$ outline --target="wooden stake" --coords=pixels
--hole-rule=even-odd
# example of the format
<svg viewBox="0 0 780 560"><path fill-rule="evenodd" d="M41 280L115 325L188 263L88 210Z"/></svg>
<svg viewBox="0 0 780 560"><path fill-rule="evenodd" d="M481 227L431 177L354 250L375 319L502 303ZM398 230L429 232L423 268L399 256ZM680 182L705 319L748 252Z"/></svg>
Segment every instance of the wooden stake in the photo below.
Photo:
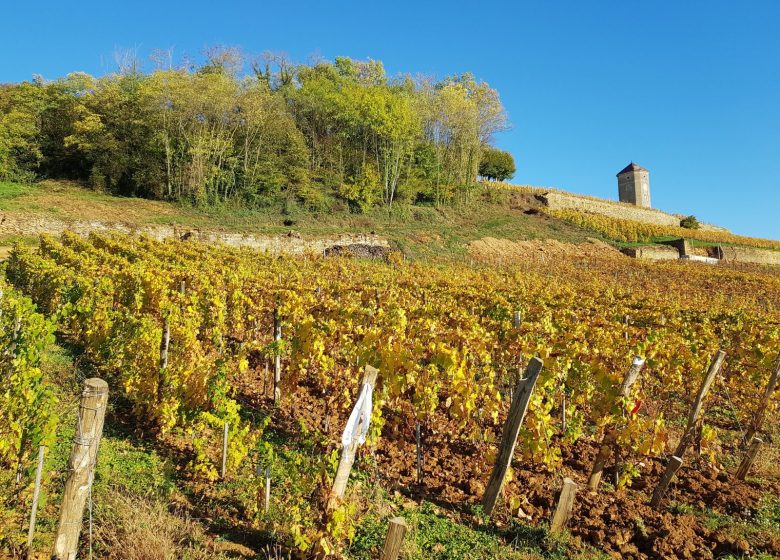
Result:
<svg viewBox="0 0 780 560"><path fill-rule="evenodd" d="M525 378L520 381L513 395L512 402L508 417L503 429L499 453L482 500L483 509L487 515L491 514L503 486L507 471L511 463L517 438L528 407L529 401L544 363L537 357L533 357L525 370Z"/></svg>
<svg viewBox="0 0 780 560"><path fill-rule="evenodd" d="M404 519L400 517L396 517L390 520L385 542L380 560L397 560L399 556L403 540L408 529L408 527Z"/></svg>
<svg viewBox="0 0 780 560"><path fill-rule="evenodd" d="M744 443L751 442L756 434L761 430L770 401L774 393L778 383L778 378L780 374L780 354L779 354L762 397L754 414L747 432L744 438Z"/></svg>
<svg viewBox="0 0 780 560"><path fill-rule="evenodd" d="M514 328L519 328L521 325L522 320L521 313L520 311L515 311L514 314L513 318L513 322Z"/></svg>
<svg viewBox="0 0 780 560"><path fill-rule="evenodd" d="M275 350L274 365L274 404L279 405L281 398L281 389L280 385L281 379L281 353L278 347L281 340L282 334L281 320L279 316L278 309L275 309L274 314L274 341L277 346Z"/></svg>
<svg viewBox="0 0 780 560"><path fill-rule="evenodd" d="M595 491L599 486L605 465L611 454L612 448L618 436L618 432L614 427L608 429L603 436L600 448L592 468L588 483L588 486L591 491ZM626 398L629 394L631 388L638 378L645 362L641 357L635 357L631 366L624 378L618 394L618 399Z"/></svg>
<svg viewBox="0 0 780 560"><path fill-rule="evenodd" d="M562 396L562 405L561 409L562 423L562 431L565 433L567 429L567 408L566 410L567 402L565 388L564 388Z"/></svg>
<svg viewBox="0 0 780 560"><path fill-rule="evenodd" d="M13 334L12 333L11 343L6 351L7 355L10 355L12 359L16 359L16 354L17 342L21 328L21 317L16 317L14 321Z"/></svg>
<svg viewBox="0 0 780 560"><path fill-rule="evenodd" d="M754 436L751 441L750 446L737 471L735 477L738 480L744 480L749 472L759 452L760 448L763 443L762 439Z"/></svg>
<svg viewBox="0 0 780 560"><path fill-rule="evenodd" d="M68 464L69 475L64 489L59 522L52 553L52 560L74 560L76 556L84 509L91 487L95 462L102 432L108 397L108 384L100 378L86 379L81 399L74 442Z"/></svg>
<svg viewBox="0 0 780 560"><path fill-rule="evenodd" d="M563 530L571 516L577 486L571 478L565 478L563 484L558 503L551 522L550 529L550 533L557 533Z"/></svg>
<svg viewBox="0 0 780 560"><path fill-rule="evenodd" d="M343 498L351 471L357 449L359 445L358 437L354 437L351 443L342 450L341 456L337 471L327 505L327 510L332 511L338 508ZM366 365L360 391L363 385L369 385L373 390L378 374L378 370L372 366Z"/></svg>
<svg viewBox="0 0 780 560"><path fill-rule="evenodd" d="M652 507L657 508L660 504L672 479L683 463L683 459L677 456L672 456L669 461L666 470L654 492L650 503Z"/></svg>
<svg viewBox="0 0 780 560"><path fill-rule="evenodd" d="M714 380L721 368L726 355L723 350L719 350L713 358L695 399L692 404L687 423L686 429L671 459L668 463L666 470L654 492L651 505L656 508L662 499L668 485L681 465L683 456L696 434L699 416L703 408L703 402Z"/></svg>
<svg viewBox="0 0 780 560"><path fill-rule="evenodd" d="M269 365L268 360L266 357L265 364L263 380L263 398L267 397L268 376L269 372Z"/></svg>
<svg viewBox="0 0 780 560"><path fill-rule="evenodd" d="M719 350L714 357L711 363L690 410L688 419L686 429L673 455L682 458L693 439L696 432L698 419L703 408L703 402L707 395L714 380L721 369L725 356L725 351Z"/></svg>
<svg viewBox="0 0 780 560"><path fill-rule="evenodd" d="M165 381L165 371L168 366L170 339L170 326L169 319L166 317L164 321L163 334L160 344L160 370L158 375L157 396L157 402L158 404L162 403Z"/></svg>
<svg viewBox="0 0 780 560"><path fill-rule="evenodd" d="M37 467L35 476L34 489L29 525L27 545L27 550L28 558L32 558L33 556L32 548L37 514L37 510L39 498L42 472L44 462L45 446L39 446Z"/></svg>
<svg viewBox="0 0 780 560"><path fill-rule="evenodd" d="M229 430L229 423L225 421L223 433L222 452L221 473L221 477L224 481L226 475L227 457L228 448Z"/></svg>
<svg viewBox="0 0 780 560"><path fill-rule="evenodd" d="M167 317L164 321L163 336L161 340L160 349L160 369L165 369L168 365L168 358L170 342L170 327L169 320Z"/></svg>
<svg viewBox="0 0 780 560"><path fill-rule="evenodd" d="M416 445L416 456L417 478L418 485L422 485L423 481L422 458L421 428L421 424L418 420L415 427Z"/></svg>
<svg viewBox="0 0 780 560"><path fill-rule="evenodd" d="M270 505L271 489L271 485L270 466L267 466L265 473L265 490L264 511L267 513L269 509Z"/></svg>

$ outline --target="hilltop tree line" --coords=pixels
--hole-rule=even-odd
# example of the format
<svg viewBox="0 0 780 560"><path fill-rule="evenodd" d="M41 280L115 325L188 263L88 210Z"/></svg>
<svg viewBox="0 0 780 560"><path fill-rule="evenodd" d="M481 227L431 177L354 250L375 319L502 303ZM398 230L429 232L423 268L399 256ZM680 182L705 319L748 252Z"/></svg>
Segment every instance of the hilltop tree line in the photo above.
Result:
<svg viewBox="0 0 780 560"><path fill-rule="evenodd" d="M398 201L444 204L468 195L478 178L509 179L515 168L510 154L490 147L493 134L508 127L505 111L495 90L466 73L438 81L408 76L388 77L381 62L342 58L305 65L292 65L284 57L271 55L251 64L249 73L234 50L214 51L201 66L166 67L143 73L136 64L125 65L116 73L97 78L80 72L51 82L41 79L0 86L0 180L29 181L43 176L81 180L93 188L116 194L204 204L231 202L262 206L290 200L312 209L326 209L339 199L357 211Z"/></svg>

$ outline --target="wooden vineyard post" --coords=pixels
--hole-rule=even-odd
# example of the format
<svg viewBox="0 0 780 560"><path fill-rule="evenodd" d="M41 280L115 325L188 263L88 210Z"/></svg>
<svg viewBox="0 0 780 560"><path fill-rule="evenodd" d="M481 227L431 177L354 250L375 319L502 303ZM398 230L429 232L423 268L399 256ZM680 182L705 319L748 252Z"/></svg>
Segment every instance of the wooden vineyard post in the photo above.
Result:
<svg viewBox="0 0 780 560"><path fill-rule="evenodd" d="M562 426L562 431L565 433L567 430L567 406L566 391L565 386L562 392L561 414Z"/></svg>
<svg viewBox="0 0 780 560"><path fill-rule="evenodd" d="M73 560L76 556L84 509L92 484L93 472L102 431L108 398L108 385L104 380L97 378L86 379L79 407L76 432L68 464L69 475L64 488L58 528L55 537L51 560Z"/></svg>
<svg viewBox="0 0 780 560"><path fill-rule="evenodd" d="M761 430L770 401L777 386L780 373L780 353L776 361L763 395L755 412L744 438L744 444L751 442L756 434Z"/></svg>
<svg viewBox="0 0 780 560"><path fill-rule="evenodd" d="M279 314L278 309L274 309L274 340L276 347L275 346L274 363L274 404L279 405L281 398L281 352L278 346L281 340L281 320Z"/></svg>
<svg viewBox="0 0 780 560"><path fill-rule="evenodd" d="M161 340L160 349L160 369L165 369L168 365L168 360L170 341L170 327L169 320L167 317L164 321L163 336Z"/></svg>
<svg viewBox="0 0 780 560"><path fill-rule="evenodd" d="M229 431L229 423L225 421L223 432L222 450L221 473L221 479L224 480L226 476L227 458L228 449Z"/></svg>
<svg viewBox="0 0 780 560"><path fill-rule="evenodd" d="M557 533L563 530L571 516L577 486L571 478L565 478L557 506L551 521L550 530L551 533Z"/></svg>
<svg viewBox="0 0 780 560"><path fill-rule="evenodd" d="M667 468L662 477L654 492L650 503L652 507L657 508L660 504L672 479L683 463L682 458L673 455L668 462Z"/></svg>
<svg viewBox="0 0 780 560"><path fill-rule="evenodd" d="M164 396L163 392L165 384L165 373L168 368L170 340L170 326L169 319L166 317L164 321L163 332L160 344L160 353L158 381L157 388L157 403L161 404Z"/></svg>
<svg viewBox="0 0 780 560"><path fill-rule="evenodd" d="M719 350L713 358L695 399L692 404L689 414L686 428L674 453L667 465L666 470L653 494L651 505L657 507L673 477L682 464L683 457L694 437L697 430L699 416L703 408L703 402L708 393L710 388L721 368L726 355L723 350Z"/></svg>
<svg viewBox="0 0 780 560"><path fill-rule="evenodd" d="M269 510L270 505L271 487L271 483L270 466L267 466L265 473L265 489L264 510L266 514Z"/></svg>
<svg viewBox="0 0 780 560"><path fill-rule="evenodd" d="M518 328L521 326L522 320L521 312L519 311L515 311L513 317L513 322L514 328Z"/></svg>
<svg viewBox="0 0 780 560"><path fill-rule="evenodd" d="M725 356L725 351L719 350L713 359L692 405L687 422L686 429L673 455L682 458L687 449L690 445L696 433L698 420L703 408L703 402L722 366Z"/></svg>
<svg viewBox="0 0 780 560"><path fill-rule="evenodd" d="M40 492L41 479L44 461L45 447L43 446L39 446L36 472L34 486L34 490L29 524L27 544L27 550L28 558L32 558L32 548L36 522L37 510Z"/></svg>
<svg viewBox="0 0 780 560"><path fill-rule="evenodd" d="M350 419L354 416L357 421L357 425L353 426L351 437L346 441L342 438L343 447L337 471L327 504L327 510L332 511L338 508L343 498L357 450L361 442L358 434L367 428L370 421L370 411L367 418L358 408L361 404L360 398L356 404ZM360 392L367 391L369 395L374 389L379 370L366 364ZM351 428L348 423L347 429Z"/></svg>
<svg viewBox="0 0 780 560"><path fill-rule="evenodd" d="M601 479L605 465L611 454L612 448L618 436L618 432L614 427L607 429L603 437L599 451L593 465L589 479L588 486L591 491L595 491L598 487ZM644 365L645 361L639 357L635 357L631 366L624 379L618 394L619 399L626 398L629 394L631 388L638 378Z"/></svg>
<svg viewBox="0 0 780 560"><path fill-rule="evenodd" d="M267 385L269 370L268 359L266 358L265 362L263 380L263 398L267 398Z"/></svg>
<svg viewBox="0 0 780 560"><path fill-rule="evenodd" d="M530 398L544 363L537 357L533 357L525 370L525 378L520 381L514 393L508 417L503 428L499 452L482 500L483 509L487 515L491 514L503 486L507 471L511 463L518 435L527 410Z"/></svg>
<svg viewBox="0 0 780 560"><path fill-rule="evenodd" d="M416 453L416 459L417 481L419 485L422 485L423 481L422 454L421 426L421 424L418 420L415 425Z"/></svg>
<svg viewBox="0 0 780 560"><path fill-rule="evenodd" d="M744 480L751 468L756 458L763 443L762 439L754 436L751 441L750 446L737 471L735 476L737 480Z"/></svg>
<svg viewBox="0 0 780 560"><path fill-rule="evenodd" d="M408 529L408 527L404 519L399 517L396 517L390 520L388 530L380 560L397 560L399 556L403 540Z"/></svg>

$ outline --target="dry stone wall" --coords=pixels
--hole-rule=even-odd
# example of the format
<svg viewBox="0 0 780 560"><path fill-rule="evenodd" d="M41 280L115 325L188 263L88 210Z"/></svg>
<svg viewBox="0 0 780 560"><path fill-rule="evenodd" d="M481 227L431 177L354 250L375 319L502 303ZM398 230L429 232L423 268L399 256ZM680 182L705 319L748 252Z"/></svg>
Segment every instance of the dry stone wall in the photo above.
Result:
<svg viewBox="0 0 780 560"><path fill-rule="evenodd" d="M719 247L721 260L724 262L738 262L759 264L772 265L780 265L780 251L744 247L724 246Z"/></svg>
<svg viewBox="0 0 780 560"><path fill-rule="evenodd" d="M623 253L634 258L640 259L657 260L676 260L680 258L680 253L676 247L665 245L647 245L649 246L633 247L621 249Z"/></svg>
<svg viewBox="0 0 780 560"><path fill-rule="evenodd" d="M559 192L548 192L536 196L543 204L552 210L572 210L603 215L612 218L629 220L663 226L680 226L680 217L654 209L638 207L631 204L599 200L591 198L580 197Z"/></svg>
<svg viewBox="0 0 780 560"><path fill-rule="evenodd" d="M342 234L321 238L305 238L293 232L279 235L259 235L203 230L178 226L160 225L133 225L119 222L81 221L70 222L41 216L0 213L0 235L33 236L45 233L54 235L58 235L67 230L85 236L92 232L105 232L114 231L134 235L146 235L157 240L172 239L192 239L207 243L218 243L234 247L246 247L275 254L296 254L315 253L322 254L331 247L356 245L382 247L390 247L387 240L371 234Z"/></svg>
<svg viewBox="0 0 780 560"><path fill-rule="evenodd" d="M527 185L508 185L504 187L535 195L536 200L552 209L567 209L604 215L610 217L664 226L679 226L684 215L667 213L656 209L638 207L632 204L608 200L586 195L570 193L553 188L549 188ZM700 222L700 229L704 231L721 232L729 233L729 229Z"/></svg>

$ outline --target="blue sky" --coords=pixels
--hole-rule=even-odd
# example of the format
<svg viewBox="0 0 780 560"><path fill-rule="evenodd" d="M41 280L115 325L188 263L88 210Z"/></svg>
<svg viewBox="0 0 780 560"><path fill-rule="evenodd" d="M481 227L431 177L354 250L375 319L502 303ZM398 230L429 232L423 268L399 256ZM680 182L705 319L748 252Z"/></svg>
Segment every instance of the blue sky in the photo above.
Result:
<svg viewBox="0 0 780 560"><path fill-rule="evenodd" d="M338 55L382 60L390 73L420 73L440 77L469 70L499 90L514 128L497 136L496 144L514 154L519 169L514 182L550 186L607 198L617 197L615 173L632 160L650 169L653 205L664 210L693 215L743 234L780 239L780 0L639 1L625 0L482 2L277 2L148 2L44 2L9 2L2 11L0 82L26 80L36 73L50 79L78 70L100 75L115 70L114 51L132 47L143 58L154 48L173 48L175 55L199 56L205 47L219 44L240 47L247 52L280 51L303 63L313 55L331 59Z"/></svg>

